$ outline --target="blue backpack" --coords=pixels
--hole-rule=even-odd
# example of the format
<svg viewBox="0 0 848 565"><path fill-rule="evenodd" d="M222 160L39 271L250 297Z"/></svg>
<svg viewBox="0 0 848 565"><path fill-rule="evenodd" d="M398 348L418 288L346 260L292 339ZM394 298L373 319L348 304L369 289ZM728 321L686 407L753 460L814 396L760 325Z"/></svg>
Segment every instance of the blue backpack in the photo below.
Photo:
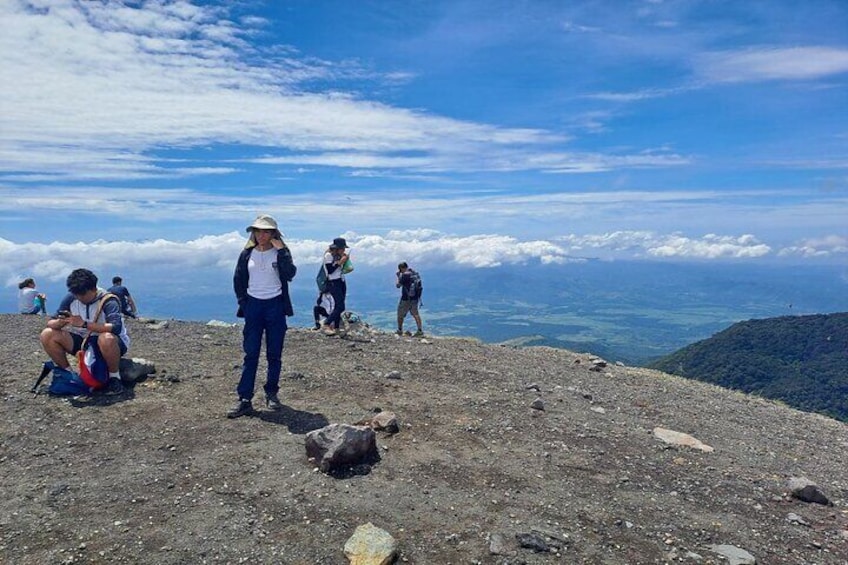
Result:
<svg viewBox="0 0 848 565"><path fill-rule="evenodd" d="M48 374L52 374L51 382L48 388L48 394L59 396L70 396L91 395L104 387L109 378L108 367L99 348L97 340L86 337L83 345L83 349L77 353L80 367L80 373L56 366L52 361L48 361L43 364L42 371L31 390L34 394L38 394L38 387Z"/></svg>
<svg viewBox="0 0 848 565"><path fill-rule="evenodd" d="M52 378L48 390L48 394L59 396L72 396L91 395L93 391L81 378L76 372L56 366L52 361L48 361L43 364L43 370L30 391L38 395L38 387L47 375L52 373Z"/></svg>

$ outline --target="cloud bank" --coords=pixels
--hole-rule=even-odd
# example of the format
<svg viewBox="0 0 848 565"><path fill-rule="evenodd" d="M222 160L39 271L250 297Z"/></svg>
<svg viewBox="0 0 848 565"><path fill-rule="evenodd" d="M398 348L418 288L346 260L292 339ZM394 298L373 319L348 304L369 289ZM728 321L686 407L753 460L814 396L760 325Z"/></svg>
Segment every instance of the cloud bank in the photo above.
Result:
<svg viewBox="0 0 848 565"><path fill-rule="evenodd" d="M432 230L392 231L384 235L346 233L355 263L372 267L392 267L402 259L417 265L453 265L466 268L485 268L534 262L545 264L564 264L594 257L604 257L614 259L734 260L767 257L774 254L772 248L748 234L738 236L709 234L696 238L675 234L659 234L651 232L615 232L593 235L565 235L553 240L520 240L510 236L487 234L459 237ZM61 282L72 269L83 266L102 273L116 271L129 266L144 273L180 272L184 274L206 269L229 273L246 240L240 231L217 235L210 235L187 241L156 240L140 242L98 240L90 242L37 244L14 242L0 238L0 280L11 287L27 276ZM848 241L845 237L832 236L818 240L803 242L797 246L780 250L778 254L793 254L807 257L839 254L848 255ZM292 239L287 242L298 265L319 265L328 242L308 239Z"/></svg>

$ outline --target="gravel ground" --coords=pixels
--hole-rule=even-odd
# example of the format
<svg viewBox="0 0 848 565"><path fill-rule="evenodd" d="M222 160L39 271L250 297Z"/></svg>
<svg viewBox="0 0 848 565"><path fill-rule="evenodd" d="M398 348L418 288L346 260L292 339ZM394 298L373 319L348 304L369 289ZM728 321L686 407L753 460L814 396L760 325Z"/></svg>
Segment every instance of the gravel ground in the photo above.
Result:
<svg viewBox="0 0 848 565"><path fill-rule="evenodd" d="M751 553L761 565L848 563L848 425L820 416L796 411L775 403L645 369L617 366L595 370L591 355L547 348L513 348L448 338L401 338L358 327L344 339L293 328L287 336L281 397L285 409L228 421L241 359L241 329L173 321L163 330L130 319L131 355L154 362L158 372L117 398L60 399L28 392L45 358L37 341L44 318L0 314L0 439L0 562L22 564L69 563L348 563L342 547L358 525L370 522L392 534L398 542L399 563L448 564L589 563L593 564L728 563L712 546L731 545ZM402 429L395 435L377 434L381 460L367 472L336 478L318 472L305 455L304 433L331 423L355 423L379 408L396 412ZM787 479L802 476L816 482L834 506L803 503L787 495ZM664 444L651 434L656 426L684 432L715 448L712 453ZM518 546L519 534L535 534L550 550L543 553ZM539 398L544 410L530 407Z"/></svg>

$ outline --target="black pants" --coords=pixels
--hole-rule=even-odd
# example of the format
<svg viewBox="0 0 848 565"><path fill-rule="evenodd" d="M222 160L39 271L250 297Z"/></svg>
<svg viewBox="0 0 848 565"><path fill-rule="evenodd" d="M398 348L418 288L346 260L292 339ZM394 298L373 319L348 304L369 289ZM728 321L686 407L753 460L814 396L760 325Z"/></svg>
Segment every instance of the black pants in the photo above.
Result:
<svg viewBox="0 0 848 565"><path fill-rule="evenodd" d="M329 293L333 296L335 303L335 307L328 317L326 322L328 326L332 326L336 329L340 328L341 317L345 309L346 287L346 283L343 279L329 280Z"/></svg>

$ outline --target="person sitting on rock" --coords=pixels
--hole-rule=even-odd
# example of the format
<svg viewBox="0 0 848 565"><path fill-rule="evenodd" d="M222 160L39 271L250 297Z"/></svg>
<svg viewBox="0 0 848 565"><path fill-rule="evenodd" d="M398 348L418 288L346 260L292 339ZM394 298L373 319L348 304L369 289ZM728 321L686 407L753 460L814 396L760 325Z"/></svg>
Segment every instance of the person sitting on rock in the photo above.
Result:
<svg viewBox="0 0 848 565"><path fill-rule="evenodd" d="M22 314L46 314L46 295L37 291L35 282L33 278L28 278L19 283L19 312Z"/></svg>
<svg viewBox="0 0 848 565"><path fill-rule="evenodd" d="M120 359L128 350L130 342L126 327L123 322L120 300L114 296L108 297L100 308L100 301L108 294L102 289L97 287L98 278L92 271L81 268L71 272L66 281L69 293L61 302L55 318L50 319L40 336L42 347L57 367L68 369L70 365L67 358L68 354L74 354L81 349L84 339L89 333L95 338L108 368L109 378L106 389L106 394L119 394L124 391L119 372Z"/></svg>
<svg viewBox="0 0 848 565"><path fill-rule="evenodd" d="M128 289L123 284L121 276L115 276L112 280L113 286L109 288L107 292L118 296L121 302L122 312L124 315L133 318L137 318L138 309L134 300Z"/></svg>

